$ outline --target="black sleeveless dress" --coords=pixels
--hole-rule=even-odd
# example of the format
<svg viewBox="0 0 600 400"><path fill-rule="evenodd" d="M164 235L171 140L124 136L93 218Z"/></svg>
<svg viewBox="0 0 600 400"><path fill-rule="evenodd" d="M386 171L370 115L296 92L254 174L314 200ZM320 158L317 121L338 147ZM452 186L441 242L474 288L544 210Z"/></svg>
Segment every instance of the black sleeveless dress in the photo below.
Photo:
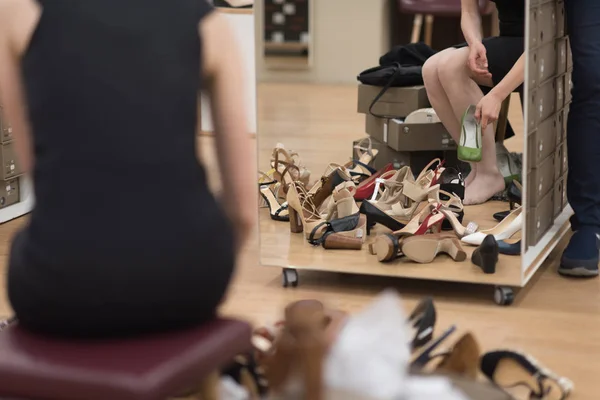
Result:
<svg viewBox="0 0 600 400"><path fill-rule="evenodd" d="M197 97L201 82L201 43L197 25L213 8L203 0L60 0L38 0L44 12L21 63L34 139L35 167L33 173L36 201L28 226L15 237L10 257L8 283L9 299L22 326L42 333L69 336L127 335L196 325L212 317L224 294L234 267L233 235L229 222L209 191L205 173L196 156Z"/></svg>
<svg viewBox="0 0 600 400"><path fill-rule="evenodd" d="M486 48L488 63L488 68L492 76L492 80L496 86L508 73L524 52L525 48L525 0L491 0L495 2L498 11L500 35L497 37L491 37L483 39L483 43ZM457 48L466 47L466 42L455 47ZM522 86L515 90L522 92Z"/></svg>

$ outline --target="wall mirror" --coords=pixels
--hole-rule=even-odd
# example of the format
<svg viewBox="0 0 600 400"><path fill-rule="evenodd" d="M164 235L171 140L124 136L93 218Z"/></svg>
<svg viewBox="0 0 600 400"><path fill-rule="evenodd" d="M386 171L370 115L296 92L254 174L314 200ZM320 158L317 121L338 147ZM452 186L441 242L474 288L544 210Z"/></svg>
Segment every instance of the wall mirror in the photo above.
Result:
<svg viewBox="0 0 600 400"><path fill-rule="evenodd" d="M507 304L514 298L513 289L524 287L567 229L569 210L565 197L564 134L568 103L570 61L561 1L523 2L526 38L521 44L526 78L521 92L508 95L493 129L496 163L508 186L516 179L518 192L501 191L484 204L464 206L460 203L451 205L450 197L433 193L431 180L445 174L445 188L454 191L457 180L448 178L453 170L468 181L469 165L457 159L457 144L435 110L422 81L393 85L384 91L384 84L361 84L356 78L361 72L380 65L380 57L394 49L418 49L414 58L421 63L445 49L464 42L460 24L460 1L443 1L443 11L410 1L301 1L285 0L285 4L296 3L296 10L309 8L307 60L303 68L272 68L271 23L265 17L278 1L259 0L254 3L256 59L258 165L260 198L260 259L263 266L282 268L282 286L299 285L304 270L473 283L491 285L496 303ZM504 245L516 255L501 254L494 273L485 273L470 260L477 246L460 240L477 227L481 233L498 226L494 213L509 211L509 200L522 210L508 219L516 221ZM418 216L437 218L438 211L424 211L435 199L462 219L456 233L449 222L443 222L443 232L455 238L443 243L448 253L431 257L426 238L408 240L400 234L390 236ZM494 2L481 0L477 5L481 14L481 28L485 37L497 36L502 28ZM443 169L427 170L435 159L444 160ZM505 226L492 231L500 241ZM407 228L409 238L416 232Z"/></svg>

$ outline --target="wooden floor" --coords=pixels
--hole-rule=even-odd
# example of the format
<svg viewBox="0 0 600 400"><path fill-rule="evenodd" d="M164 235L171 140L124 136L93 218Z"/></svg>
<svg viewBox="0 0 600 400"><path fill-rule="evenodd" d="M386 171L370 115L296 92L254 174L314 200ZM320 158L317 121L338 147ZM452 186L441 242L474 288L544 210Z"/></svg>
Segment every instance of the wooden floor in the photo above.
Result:
<svg viewBox="0 0 600 400"><path fill-rule="evenodd" d="M483 349L512 348L525 350L556 371L575 381L575 393L571 398L575 400L599 399L597 379L600 367L600 280L567 280L556 275L556 263L560 255L560 249L555 250L546 263L526 288L518 294L514 305L505 309L492 303L490 287L458 283L449 284L429 281L308 272L301 273L299 287L294 289L282 289L280 268L260 267L258 241L256 237L247 247L222 310L224 314L245 318L257 324L274 321L279 318L282 307L290 301L303 298L318 298L332 305L352 312L359 310L371 301L376 294L386 288L394 288L402 294L406 309L413 307L421 297L433 294L438 310L439 330L455 323L461 330L474 332ZM330 161L340 162L347 159L351 150L349 140L363 135L363 119L354 112L356 106L355 89L351 87L312 87L307 85L261 84L259 88L259 140L258 151L263 169L274 143L281 142L299 151L308 166L317 174L322 172L318 166ZM5 268L10 238L23 223L21 219L0 226L0 275ZM211 137L201 137L202 156L213 166L213 145ZM10 315L10 308L6 300L5 292L0 286L0 317ZM506 143L512 149L520 149L522 139L518 137ZM217 172L209 169L210 175L216 187ZM514 124L519 124L518 112L511 115Z"/></svg>

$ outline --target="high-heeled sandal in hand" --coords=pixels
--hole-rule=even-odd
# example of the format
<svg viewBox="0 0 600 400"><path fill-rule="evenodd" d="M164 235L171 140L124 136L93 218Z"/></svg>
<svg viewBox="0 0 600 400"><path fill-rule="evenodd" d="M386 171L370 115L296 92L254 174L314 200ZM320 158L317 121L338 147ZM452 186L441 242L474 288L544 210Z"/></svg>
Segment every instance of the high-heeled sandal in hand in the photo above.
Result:
<svg viewBox="0 0 600 400"><path fill-rule="evenodd" d="M530 356L519 352L508 350L500 350L487 353L481 357L480 367L482 372L494 383L499 387L505 389L517 388L521 387L529 391L529 399L558 400L564 400L570 395L574 387L573 383L568 378L560 377L555 373L541 366L539 362Z"/></svg>
<svg viewBox="0 0 600 400"><path fill-rule="evenodd" d="M265 182L264 179L261 184L259 180L259 193L262 199L266 204L270 214L271 219L285 222L289 221L289 217L288 206L287 202L280 204L271 188L278 182L275 181ZM265 179L269 177L265 175Z"/></svg>

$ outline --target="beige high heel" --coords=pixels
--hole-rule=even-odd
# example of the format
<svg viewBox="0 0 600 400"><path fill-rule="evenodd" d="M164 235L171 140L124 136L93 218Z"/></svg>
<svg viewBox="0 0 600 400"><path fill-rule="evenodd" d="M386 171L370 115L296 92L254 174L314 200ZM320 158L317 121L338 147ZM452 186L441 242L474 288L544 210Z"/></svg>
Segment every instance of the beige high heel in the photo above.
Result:
<svg viewBox="0 0 600 400"><path fill-rule="evenodd" d="M466 254L462 247L458 238L444 234L433 234L429 235L422 235L407 237L401 242L400 251L404 256L413 261L419 263L429 263L433 262L437 255L442 253L446 253L455 261L464 261L466 258Z"/></svg>
<svg viewBox="0 0 600 400"><path fill-rule="evenodd" d="M320 238L326 229L325 222L320 216L311 198L301 182L294 182L288 187L287 197L290 225L290 231L293 233L300 233L304 232L306 238L308 239L312 236L316 239ZM321 224L321 229L314 230Z"/></svg>
<svg viewBox="0 0 600 400"><path fill-rule="evenodd" d="M370 137L368 137L363 139L354 146L355 151L358 157L354 162L353 160L354 167L350 171L351 173L366 177L371 175L375 171L370 166L370 165L377 155L379 151L377 149L373 149L372 145L372 141Z"/></svg>
<svg viewBox="0 0 600 400"><path fill-rule="evenodd" d="M302 182L306 187L309 185L310 171L303 165L297 152L293 151L287 151L282 144L277 144L273 151L271 163L273 168L275 168L277 172L284 173L284 170L291 166L296 167L292 170L297 171L297 176L292 176L292 180Z"/></svg>
<svg viewBox="0 0 600 400"><path fill-rule="evenodd" d="M354 196L355 187L351 182L347 182L335 188L332 198L333 202L325 218L326 221L330 222L353 216L358 216L358 221L355 227L349 230L336 231L337 236L360 239L363 244L366 238L367 220L365 216L360 214L360 210L355 201ZM349 188L353 188L354 190L349 190Z"/></svg>

